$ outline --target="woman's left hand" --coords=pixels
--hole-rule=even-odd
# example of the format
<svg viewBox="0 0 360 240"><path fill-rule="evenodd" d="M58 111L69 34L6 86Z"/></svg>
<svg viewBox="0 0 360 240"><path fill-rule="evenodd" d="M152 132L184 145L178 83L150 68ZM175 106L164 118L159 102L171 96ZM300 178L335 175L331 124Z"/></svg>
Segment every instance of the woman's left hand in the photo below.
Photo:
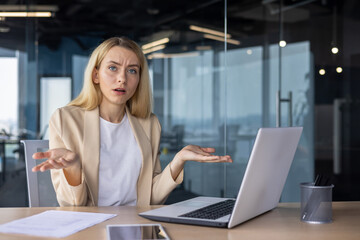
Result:
<svg viewBox="0 0 360 240"><path fill-rule="evenodd" d="M214 155L212 154L216 152L214 148L204 148L199 146L193 145L189 145L185 147L180 151L179 151L175 157L180 159L184 162L188 161L205 162L232 162L232 158L228 155L222 156Z"/></svg>
<svg viewBox="0 0 360 240"><path fill-rule="evenodd" d="M232 160L229 155L221 156L216 155L212 154L216 152L214 148L204 148L199 146L193 145L188 145L178 152L175 156L171 164L170 168L173 179L176 179L178 175L181 171L183 168L186 161L207 162L211 163L228 162L232 162Z"/></svg>

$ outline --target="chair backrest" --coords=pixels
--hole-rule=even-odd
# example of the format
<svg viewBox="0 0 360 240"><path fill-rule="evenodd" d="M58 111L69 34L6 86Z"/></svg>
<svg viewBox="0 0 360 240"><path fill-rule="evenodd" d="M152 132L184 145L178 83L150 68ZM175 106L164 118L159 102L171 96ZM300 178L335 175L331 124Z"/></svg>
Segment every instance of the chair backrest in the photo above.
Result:
<svg viewBox="0 0 360 240"><path fill-rule="evenodd" d="M59 206L56 199L56 195L53 187L50 175L50 171L40 172L32 172L32 168L36 165L41 163L43 160L36 160L31 157L36 152L43 151L47 151L49 147L49 140L20 140L24 145L24 151L26 167L27 183L29 202L29 207L46 207Z"/></svg>

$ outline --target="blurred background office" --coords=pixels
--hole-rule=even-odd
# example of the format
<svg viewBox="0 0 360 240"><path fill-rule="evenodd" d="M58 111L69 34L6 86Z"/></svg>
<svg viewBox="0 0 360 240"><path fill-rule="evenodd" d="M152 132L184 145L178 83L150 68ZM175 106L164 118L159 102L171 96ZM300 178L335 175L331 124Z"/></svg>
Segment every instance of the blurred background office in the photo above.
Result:
<svg viewBox="0 0 360 240"><path fill-rule="evenodd" d="M91 51L104 39L114 36L126 36L136 41L143 49L149 64L155 105L154 112L159 118L163 128L161 144L161 161L163 166L169 162L177 151L187 144L197 144L216 148L219 154L231 154L234 162L230 164L207 164L187 163L185 171L184 182L169 196L168 203L199 195L235 197L239 188L258 128L281 126L304 126L304 131L281 198L284 202L300 200L299 183L313 181L315 175L319 173L329 176L335 185L333 199L339 201L360 200L360 81L360 14L360 2L356 0L187 0L176 1L155 0L1 0L0 7L0 173L0 207L13 206L27 206L26 181L23 152L19 139L44 139L48 137L47 126L50 115L57 108L65 105L81 91L83 80L83 72Z"/></svg>

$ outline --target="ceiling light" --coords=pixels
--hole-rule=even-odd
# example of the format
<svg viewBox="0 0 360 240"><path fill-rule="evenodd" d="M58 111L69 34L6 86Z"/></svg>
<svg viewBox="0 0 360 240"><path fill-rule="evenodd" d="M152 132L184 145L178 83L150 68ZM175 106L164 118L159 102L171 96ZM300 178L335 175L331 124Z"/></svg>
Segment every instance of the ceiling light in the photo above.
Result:
<svg viewBox="0 0 360 240"><path fill-rule="evenodd" d="M344 70L340 67L337 67L336 70L337 73L340 73Z"/></svg>
<svg viewBox="0 0 360 240"><path fill-rule="evenodd" d="M154 46L156 47L149 48L145 50L143 48L143 53L146 54L157 51L164 49L166 46L164 45L160 45L158 46Z"/></svg>
<svg viewBox="0 0 360 240"><path fill-rule="evenodd" d="M143 51L144 50L155 47L156 46L167 43L169 42L169 38L165 38L155 41L149 43L142 46Z"/></svg>
<svg viewBox="0 0 360 240"><path fill-rule="evenodd" d="M225 39L221 37L219 37L209 34L204 34L204 38L206 38L219 41L225 42ZM240 41L232 39L227 39L227 42L235 45L239 45L241 44Z"/></svg>
<svg viewBox="0 0 360 240"><path fill-rule="evenodd" d="M50 12L0 12L0 17L52 17L52 13Z"/></svg>
<svg viewBox="0 0 360 240"><path fill-rule="evenodd" d="M246 51L248 55L251 55L252 54L252 50L250 49L249 49Z"/></svg>
<svg viewBox="0 0 360 240"><path fill-rule="evenodd" d="M325 75L325 73L326 73L324 69L320 69L319 72L320 75Z"/></svg>
<svg viewBox="0 0 360 240"><path fill-rule="evenodd" d="M189 28L194 31L203 32L201 33L206 33L222 37L225 37L225 34L222 32L214 30L207 28L199 27L194 25L190 25ZM227 38L231 38L231 35L230 34L226 34Z"/></svg>
<svg viewBox="0 0 360 240"><path fill-rule="evenodd" d="M331 50L333 54L337 54L339 51L340 50L336 47L333 47Z"/></svg>
<svg viewBox="0 0 360 240"><path fill-rule="evenodd" d="M148 56L148 59L166 58L185 57L195 57L200 55L199 52L188 52L184 53L167 53L169 54L163 53L153 53Z"/></svg>
<svg viewBox="0 0 360 240"><path fill-rule="evenodd" d="M285 47L287 44L285 40L281 40L279 43L280 48L281 47Z"/></svg>

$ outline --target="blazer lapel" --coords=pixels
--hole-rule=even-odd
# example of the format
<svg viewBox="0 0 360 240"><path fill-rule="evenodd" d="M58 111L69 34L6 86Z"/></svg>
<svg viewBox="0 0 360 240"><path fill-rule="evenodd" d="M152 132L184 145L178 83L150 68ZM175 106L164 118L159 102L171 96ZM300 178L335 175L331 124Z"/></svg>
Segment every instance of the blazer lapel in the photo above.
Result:
<svg viewBox="0 0 360 240"><path fill-rule="evenodd" d="M142 157L142 166L139 177L137 185L137 205L150 205L150 200L152 185L152 170L153 168L151 158L152 160L152 152L150 140L138 118L132 116L128 108L126 106L126 110L129 121L134 133L137 142L141 151Z"/></svg>
<svg viewBox="0 0 360 240"><path fill-rule="evenodd" d="M85 111L84 122L84 134L83 156L84 156L82 164L83 172L85 175L85 180L89 189L88 189L93 202L94 206L97 206L98 202L99 163L100 161L100 127L99 112L99 108L89 111Z"/></svg>

